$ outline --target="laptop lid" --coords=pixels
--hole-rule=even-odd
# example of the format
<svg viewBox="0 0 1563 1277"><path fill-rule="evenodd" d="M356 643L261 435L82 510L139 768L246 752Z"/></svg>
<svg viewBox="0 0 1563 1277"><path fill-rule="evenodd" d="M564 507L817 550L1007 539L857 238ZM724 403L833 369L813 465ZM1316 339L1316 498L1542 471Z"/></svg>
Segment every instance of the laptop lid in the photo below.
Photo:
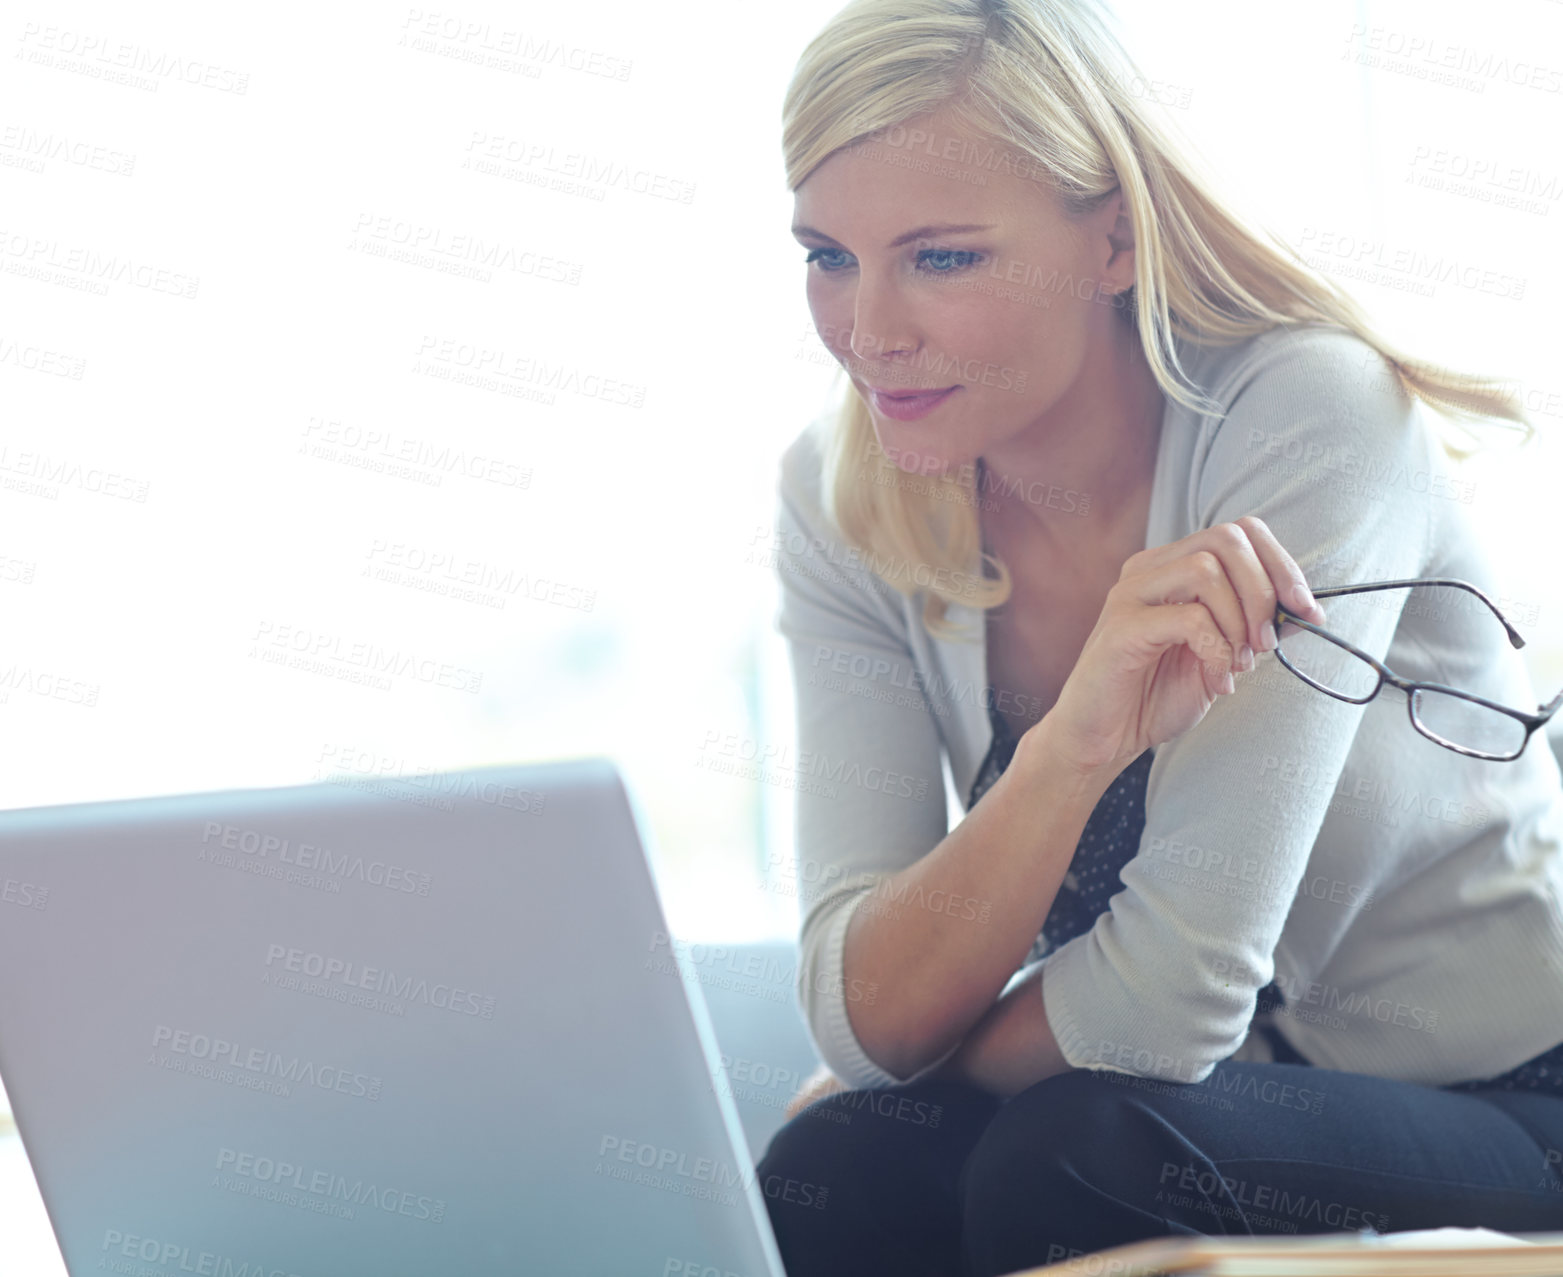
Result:
<svg viewBox="0 0 1563 1277"><path fill-rule="evenodd" d="M732 1099L714 1083L720 1058L702 996L680 946L670 942L636 809L610 762L591 759L369 781L346 777L312 784L0 811L0 1071L69 1273L121 1272L147 1277L425 1277L500 1272L662 1277L784 1277Z"/></svg>

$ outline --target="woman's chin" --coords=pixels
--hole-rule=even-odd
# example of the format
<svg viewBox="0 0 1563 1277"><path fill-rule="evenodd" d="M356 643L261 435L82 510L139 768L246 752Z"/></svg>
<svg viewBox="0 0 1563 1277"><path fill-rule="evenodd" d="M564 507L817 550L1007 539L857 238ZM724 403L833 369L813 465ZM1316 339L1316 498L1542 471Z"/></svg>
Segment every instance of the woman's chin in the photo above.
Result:
<svg viewBox="0 0 1563 1277"><path fill-rule="evenodd" d="M910 477L928 478L942 475L957 476L964 467L972 465L976 459L954 455L949 449L931 445L925 440L917 440L918 431L905 429L903 423L882 420L875 417L873 422L877 444L889 460L902 472Z"/></svg>

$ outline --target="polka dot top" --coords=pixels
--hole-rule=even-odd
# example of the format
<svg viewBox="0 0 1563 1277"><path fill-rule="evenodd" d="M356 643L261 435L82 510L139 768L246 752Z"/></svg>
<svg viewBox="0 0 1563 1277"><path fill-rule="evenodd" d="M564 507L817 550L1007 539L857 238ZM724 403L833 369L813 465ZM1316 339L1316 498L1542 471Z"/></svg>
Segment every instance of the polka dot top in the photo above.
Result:
<svg viewBox="0 0 1563 1277"><path fill-rule="evenodd" d="M1148 749L1118 774L1089 817L1069 868L1043 926L1022 965L1034 963L1070 939L1089 930L1098 915L1106 911L1108 898L1121 888L1120 869L1136 853L1145 818L1144 807L1147 778L1154 751ZM993 730L993 743L976 776L967 805L969 811L1006 769L1018 743L1007 717L996 708L995 697L989 696L989 717Z"/></svg>
<svg viewBox="0 0 1563 1277"><path fill-rule="evenodd" d="M1098 916L1108 909L1108 899L1122 887L1120 870L1137 852L1145 820L1145 794L1154 751L1149 748L1119 773L1091 813L1055 901L1022 965L1030 965L1073 938L1090 930ZM1442 1089L1462 1091L1490 1088L1512 1091L1538 1091L1563 1097L1563 1047L1562 1043L1497 1077L1454 1083ZM969 812L1009 765L1018 742L1006 716L997 709L991 687L988 712L993 734L992 744L975 777L966 806ZM1265 1035L1275 1048L1275 1059L1285 1062L1310 1063L1272 1028ZM1261 1014L1285 1002L1280 987L1273 982L1259 992L1257 1012Z"/></svg>

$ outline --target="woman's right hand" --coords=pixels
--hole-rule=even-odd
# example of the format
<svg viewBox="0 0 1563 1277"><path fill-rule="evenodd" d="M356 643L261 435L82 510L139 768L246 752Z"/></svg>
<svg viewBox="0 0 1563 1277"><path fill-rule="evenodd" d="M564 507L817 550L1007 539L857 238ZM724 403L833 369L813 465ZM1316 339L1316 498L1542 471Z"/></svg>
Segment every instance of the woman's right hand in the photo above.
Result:
<svg viewBox="0 0 1563 1277"><path fill-rule="evenodd" d="M1311 597L1300 568L1259 517L1245 516L1129 557L1053 708L1029 733L1044 729L1055 753L1083 773L1115 774L1142 752L1186 731L1200 720L1219 695L1236 690L1233 674L1253 668L1253 653L1275 648L1273 620L1278 600L1307 620L1322 624L1325 613ZM1246 662L1239 657L1244 646L1251 649Z"/></svg>
<svg viewBox="0 0 1563 1277"><path fill-rule="evenodd" d="M847 1089L844 1083L825 1065L821 1065L802 1085L799 1091L784 1109L784 1118L790 1120L810 1104L827 1096Z"/></svg>

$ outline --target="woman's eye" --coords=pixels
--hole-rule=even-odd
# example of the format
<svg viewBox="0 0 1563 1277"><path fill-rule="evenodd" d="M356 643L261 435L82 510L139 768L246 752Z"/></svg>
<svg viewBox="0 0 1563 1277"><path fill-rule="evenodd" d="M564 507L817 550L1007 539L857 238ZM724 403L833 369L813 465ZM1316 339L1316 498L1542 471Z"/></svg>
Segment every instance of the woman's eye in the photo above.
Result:
<svg viewBox="0 0 1563 1277"><path fill-rule="evenodd" d="M841 254L841 250L829 248L817 248L808 253L805 260L806 265L813 263L824 255L829 254ZM841 268L822 263L820 269L828 273Z"/></svg>
<svg viewBox="0 0 1563 1277"><path fill-rule="evenodd" d="M920 267L925 268L925 273L939 275L952 273L969 268L982 260L982 254L973 251L944 249L927 249L919 252L917 259ZM806 265L818 262L820 271L834 273L845 268L843 263L833 263L834 259L849 257L843 250L823 247L810 251L805 258ZM824 260L828 255L833 261Z"/></svg>
<svg viewBox="0 0 1563 1277"><path fill-rule="evenodd" d="M919 254L919 261L927 263L932 269L931 273L944 274L967 268L979 261L982 256L978 253L964 250L928 249Z"/></svg>

